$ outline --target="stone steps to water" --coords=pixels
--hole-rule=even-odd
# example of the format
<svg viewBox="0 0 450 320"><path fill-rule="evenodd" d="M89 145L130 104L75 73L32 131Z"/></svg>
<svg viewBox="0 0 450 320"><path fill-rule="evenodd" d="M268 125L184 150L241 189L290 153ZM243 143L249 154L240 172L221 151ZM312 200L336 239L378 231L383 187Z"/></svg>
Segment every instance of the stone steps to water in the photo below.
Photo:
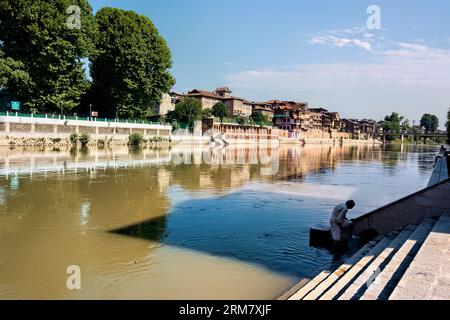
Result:
<svg viewBox="0 0 450 320"><path fill-rule="evenodd" d="M339 296L338 300L352 300L359 299L368 287L372 285L374 281L381 272L392 257L401 247L413 233L417 226L409 226L402 231L390 244L386 246L382 252L373 260L357 278L353 280L350 286Z"/></svg>
<svg viewBox="0 0 450 320"><path fill-rule="evenodd" d="M342 275L363 257L383 238L379 237L369 242L362 248L357 252L348 260L337 269L333 273L331 270L327 270L323 271L309 282L291 297L287 300L300 300L302 299L313 291L316 291L317 286L324 282L330 275L334 274L335 277L338 277Z"/></svg>
<svg viewBox="0 0 450 320"><path fill-rule="evenodd" d="M401 230L397 230L384 237L378 237L368 243L334 272L324 271L290 297L291 300L375 300L424 298L425 297L450 299L450 279L446 278L450 273L450 214L442 216L439 220L432 218L426 219L418 225L411 225ZM429 282L426 286L423 282ZM436 274L441 275L436 278Z"/></svg>
<svg viewBox="0 0 450 320"><path fill-rule="evenodd" d="M361 300L387 300L397 285L402 276L405 272L407 268L411 263L426 239L436 222L436 219L426 219L423 223L418 226L414 232L393 257L386 267L383 270L376 278L371 286L369 287L361 298Z"/></svg>
<svg viewBox="0 0 450 320"><path fill-rule="evenodd" d="M397 237L399 233L398 231L394 231L387 236L381 239L377 244L372 251L355 264L355 266L348 271L340 280L331 287L321 296L320 300L330 300L334 299L340 295L343 290L347 289L354 279L359 276L372 261L389 245L393 239Z"/></svg>
<svg viewBox="0 0 450 320"><path fill-rule="evenodd" d="M366 265L368 263L381 252L389 242L391 238L395 237L399 232L393 232L387 237L379 239L376 239L371 248L367 253L361 256L357 255L353 256L348 263L345 264L349 266L345 270L339 269L335 272L328 278L315 288L314 290L304 297L304 300L315 300L322 297L321 296L325 293L331 289L336 290L344 283L348 283L348 278L350 274L352 279L358 272L358 270L362 270Z"/></svg>
<svg viewBox="0 0 450 320"><path fill-rule="evenodd" d="M417 254L400 280L398 284L389 298L389 300L410 300L414 299L427 300L450 300L450 214L444 214L438 220Z"/></svg>

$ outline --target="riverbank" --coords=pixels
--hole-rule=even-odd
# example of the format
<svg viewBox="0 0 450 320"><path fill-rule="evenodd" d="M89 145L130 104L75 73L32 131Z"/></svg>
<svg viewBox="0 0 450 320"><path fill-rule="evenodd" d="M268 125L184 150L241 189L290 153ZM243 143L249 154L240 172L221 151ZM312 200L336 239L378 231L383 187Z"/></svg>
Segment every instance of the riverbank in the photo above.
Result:
<svg viewBox="0 0 450 320"><path fill-rule="evenodd" d="M278 129L270 127L242 126L227 124L213 124L211 128L203 127L201 122L196 123L193 134L186 129L173 131L171 126L157 123L148 123L141 121L124 121L104 119L58 116L41 116L33 115L8 114L0 116L0 146L35 146L55 148L63 148L72 146L71 135L84 133L89 136L89 146L96 146L106 145L111 146L128 144L130 135L137 134L142 136L144 144L152 145L159 144L174 145L178 144L189 145L238 145L243 146L247 145L276 146L280 144L308 145L313 144L333 145L344 144L382 144L377 140L353 140L346 136L329 138L329 134L325 136L314 135L312 139L307 135L303 138L288 138L283 136Z"/></svg>

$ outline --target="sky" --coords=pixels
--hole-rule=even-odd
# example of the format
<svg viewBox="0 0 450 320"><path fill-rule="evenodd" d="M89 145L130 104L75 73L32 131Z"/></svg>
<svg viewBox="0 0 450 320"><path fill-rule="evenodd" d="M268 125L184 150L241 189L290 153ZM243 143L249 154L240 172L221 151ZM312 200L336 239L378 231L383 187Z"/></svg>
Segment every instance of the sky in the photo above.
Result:
<svg viewBox="0 0 450 320"><path fill-rule="evenodd" d="M113 0L89 0L95 12L105 6L132 10L149 17L166 40L172 52L173 64L172 72L177 82L173 89L178 92L186 92L193 89L213 90L218 87L227 86L232 90L234 95L253 101L262 101L272 99L306 101L312 107L320 107L340 112L343 117L382 119L385 115L395 111L418 124L423 113L437 114L443 129L450 101L450 0L423 1L387 0L318 0L314 1L288 0ZM367 12L370 5L378 6L380 15L374 17L374 11Z"/></svg>

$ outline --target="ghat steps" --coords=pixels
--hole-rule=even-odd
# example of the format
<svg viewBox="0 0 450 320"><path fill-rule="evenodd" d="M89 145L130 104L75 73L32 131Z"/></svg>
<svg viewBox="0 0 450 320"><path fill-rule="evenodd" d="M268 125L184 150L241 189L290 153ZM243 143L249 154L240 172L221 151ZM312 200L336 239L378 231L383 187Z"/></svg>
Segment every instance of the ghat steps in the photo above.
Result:
<svg viewBox="0 0 450 320"><path fill-rule="evenodd" d="M324 271L290 296L287 300L388 300L421 299L450 299L450 214L443 214L439 219L433 218L426 219L418 225L411 225L403 229L394 231L383 237L378 237L369 242L338 268L334 272Z"/></svg>

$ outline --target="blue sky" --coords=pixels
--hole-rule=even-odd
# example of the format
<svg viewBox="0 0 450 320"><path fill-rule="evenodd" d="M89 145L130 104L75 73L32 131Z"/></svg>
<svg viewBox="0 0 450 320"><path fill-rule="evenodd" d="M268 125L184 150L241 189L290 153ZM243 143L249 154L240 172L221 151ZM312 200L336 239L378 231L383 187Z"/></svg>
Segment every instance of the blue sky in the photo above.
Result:
<svg viewBox="0 0 450 320"><path fill-rule="evenodd" d="M162 1L122 0L90 0L95 12L106 5L135 11L149 17L166 40L172 52L174 62L172 72L178 81L173 90L185 92L194 88L211 90L220 86L229 86L235 95L258 101L270 99L285 99L309 102L311 106L319 106L338 111L345 117L372 118L379 120L388 112L397 111L411 120L419 120L424 112L434 113L440 118L442 128L450 102L450 0L423 1L389 0L306 1L292 0L166 0ZM377 5L381 10L381 30L369 30L365 24L369 16L366 9L371 5Z"/></svg>

